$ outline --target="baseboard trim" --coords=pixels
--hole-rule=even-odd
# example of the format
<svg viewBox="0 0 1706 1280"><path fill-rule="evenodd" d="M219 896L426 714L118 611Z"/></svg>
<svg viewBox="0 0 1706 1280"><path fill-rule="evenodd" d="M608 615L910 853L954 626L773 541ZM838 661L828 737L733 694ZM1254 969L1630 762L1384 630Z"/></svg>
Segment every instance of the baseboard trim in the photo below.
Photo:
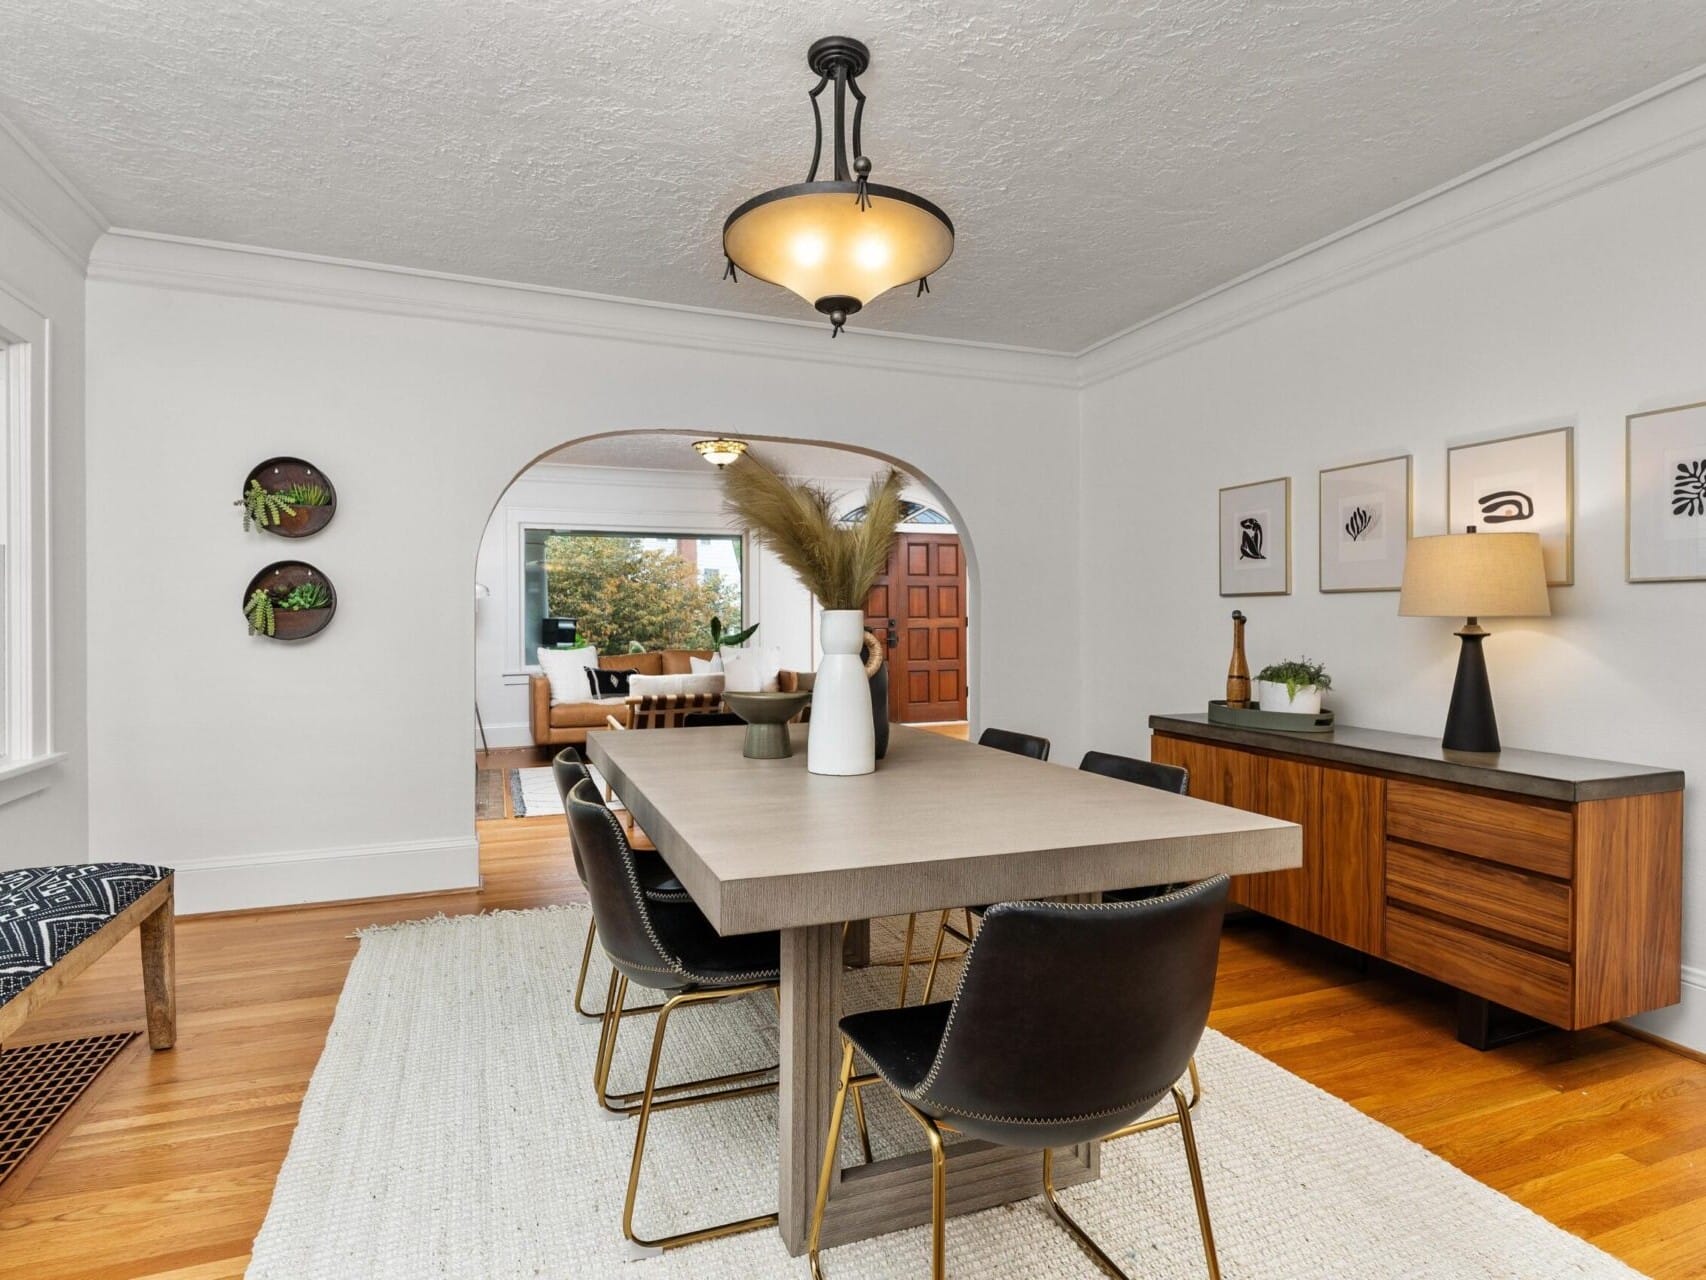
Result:
<svg viewBox="0 0 1706 1280"><path fill-rule="evenodd" d="M1634 1037L1655 1044L1696 1060L1706 1061L1706 969L1684 966L1682 970L1682 997L1678 1004L1614 1024L1617 1028Z"/></svg>
<svg viewBox="0 0 1706 1280"><path fill-rule="evenodd" d="M475 836L337 848L271 852L216 860L175 863L177 911L182 916L316 903L409 895L477 887L479 883L479 849Z"/></svg>

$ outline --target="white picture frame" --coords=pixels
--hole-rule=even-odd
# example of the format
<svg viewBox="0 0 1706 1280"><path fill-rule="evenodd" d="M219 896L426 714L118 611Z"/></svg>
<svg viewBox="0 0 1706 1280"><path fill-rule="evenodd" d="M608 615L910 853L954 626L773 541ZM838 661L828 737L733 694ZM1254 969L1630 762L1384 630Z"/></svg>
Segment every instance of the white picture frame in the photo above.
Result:
<svg viewBox="0 0 1706 1280"><path fill-rule="evenodd" d="M1286 477L1224 488L1219 491L1219 594L1224 597L1291 594L1291 479Z"/></svg>
<svg viewBox="0 0 1706 1280"><path fill-rule="evenodd" d="M1626 580L1631 583L1706 581L1706 403L1696 403L1629 415L1626 420Z"/></svg>
<svg viewBox="0 0 1706 1280"><path fill-rule="evenodd" d="M1318 590L1323 593L1391 592L1400 590L1408 542L1413 533L1412 458L1409 454L1319 471Z"/></svg>
<svg viewBox="0 0 1706 1280"><path fill-rule="evenodd" d="M1470 525L1484 532L1533 532L1540 536L1549 587L1573 586L1573 427L1562 427L1448 448L1447 483L1447 533L1464 533Z"/></svg>

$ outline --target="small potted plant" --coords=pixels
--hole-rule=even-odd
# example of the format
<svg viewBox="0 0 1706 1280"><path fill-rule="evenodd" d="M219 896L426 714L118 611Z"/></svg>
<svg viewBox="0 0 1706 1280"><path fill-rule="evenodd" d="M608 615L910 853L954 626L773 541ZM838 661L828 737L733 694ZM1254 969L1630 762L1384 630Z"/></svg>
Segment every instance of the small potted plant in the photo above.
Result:
<svg viewBox="0 0 1706 1280"><path fill-rule="evenodd" d="M723 648L739 648L758 631L759 624L755 623L748 627L732 632L724 632L724 625L719 616L712 616L709 623L713 653L720 653Z"/></svg>
<svg viewBox="0 0 1706 1280"><path fill-rule="evenodd" d="M317 532L329 523L336 509L336 496L329 481L306 463L295 459L275 459L251 473L241 498L235 503L243 508L244 531L255 529L289 538L303 537Z"/></svg>
<svg viewBox="0 0 1706 1280"><path fill-rule="evenodd" d="M325 626L335 602L331 589L319 581L304 581L284 590L272 590L256 586L243 606L250 634L285 640L298 639L315 634Z"/></svg>
<svg viewBox="0 0 1706 1280"><path fill-rule="evenodd" d="M1331 688L1331 678L1323 665L1304 658L1271 664L1261 670L1256 678L1261 684L1259 703L1261 711L1313 714L1320 713L1323 693Z"/></svg>

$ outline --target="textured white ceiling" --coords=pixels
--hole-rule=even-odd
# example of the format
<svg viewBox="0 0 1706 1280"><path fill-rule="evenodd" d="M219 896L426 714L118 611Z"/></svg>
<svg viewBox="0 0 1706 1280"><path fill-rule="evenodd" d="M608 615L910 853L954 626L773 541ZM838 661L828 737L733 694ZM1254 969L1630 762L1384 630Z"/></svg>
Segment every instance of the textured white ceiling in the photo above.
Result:
<svg viewBox="0 0 1706 1280"><path fill-rule="evenodd" d="M0 108L119 226L673 302L800 318L804 305L768 285L720 283L720 221L745 196L803 177L810 146L804 47L819 34L855 34L873 46L865 140L879 181L910 186L944 206L960 230L959 248L926 300L894 292L858 319L860 325L1072 351L1706 61L1706 4L1698 0L982 0L461 0L0 0Z"/></svg>

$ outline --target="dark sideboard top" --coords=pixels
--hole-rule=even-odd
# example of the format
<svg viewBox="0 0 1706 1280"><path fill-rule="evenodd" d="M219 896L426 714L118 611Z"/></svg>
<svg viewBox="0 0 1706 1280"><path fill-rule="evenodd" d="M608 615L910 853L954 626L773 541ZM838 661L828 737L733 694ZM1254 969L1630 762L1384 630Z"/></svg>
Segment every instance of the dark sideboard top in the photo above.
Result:
<svg viewBox="0 0 1706 1280"><path fill-rule="evenodd" d="M1204 714L1152 715L1148 723L1153 731L1206 742L1274 752L1313 760L1570 803L1682 790L1685 782L1683 771L1531 751L1508 749L1494 754L1445 751L1438 739L1341 725L1329 733L1289 733L1212 724Z"/></svg>

